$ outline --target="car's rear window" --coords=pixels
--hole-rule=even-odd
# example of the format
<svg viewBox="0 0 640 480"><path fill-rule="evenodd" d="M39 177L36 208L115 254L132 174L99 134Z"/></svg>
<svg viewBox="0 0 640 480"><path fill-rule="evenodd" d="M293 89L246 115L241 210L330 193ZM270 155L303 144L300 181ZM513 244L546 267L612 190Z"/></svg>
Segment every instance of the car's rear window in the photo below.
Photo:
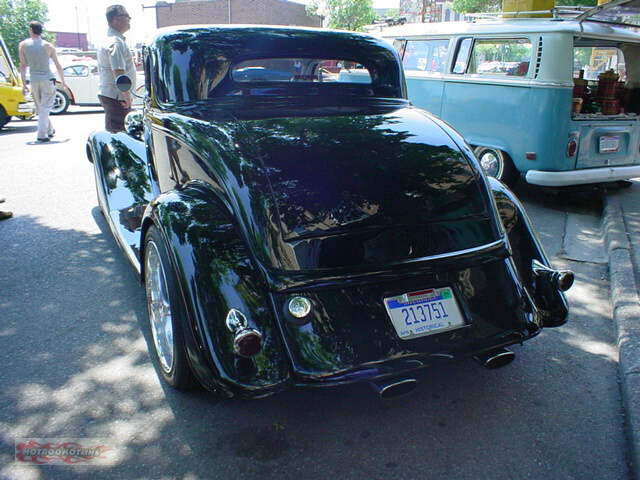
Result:
<svg viewBox="0 0 640 480"><path fill-rule="evenodd" d="M234 81L242 83L284 82L307 83L347 83L372 84L370 71L362 65L352 61L337 59L295 58L264 58L247 60L238 63L231 68L231 77Z"/></svg>

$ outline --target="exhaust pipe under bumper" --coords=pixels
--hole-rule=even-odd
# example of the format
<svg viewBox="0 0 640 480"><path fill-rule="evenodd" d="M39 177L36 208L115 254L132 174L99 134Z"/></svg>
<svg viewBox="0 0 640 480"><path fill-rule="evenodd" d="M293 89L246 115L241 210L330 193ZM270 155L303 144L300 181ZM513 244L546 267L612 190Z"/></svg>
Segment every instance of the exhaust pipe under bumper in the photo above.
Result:
<svg viewBox="0 0 640 480"><path fill-rule="evenodd" d="M500 348L488 351L473 357L476 361L486 368L493 369L502 367L512 362L516 355L511 351L505 348Z"/></svg>
<svg viewBox="0 0 640 480"><path fill-rule="evenodd" d="M413 391L417 385L417 380L414 378L403 378L405 379L400 379L373 381L369 383L380 398L385 399L399 397L407 394Z"/></svg>

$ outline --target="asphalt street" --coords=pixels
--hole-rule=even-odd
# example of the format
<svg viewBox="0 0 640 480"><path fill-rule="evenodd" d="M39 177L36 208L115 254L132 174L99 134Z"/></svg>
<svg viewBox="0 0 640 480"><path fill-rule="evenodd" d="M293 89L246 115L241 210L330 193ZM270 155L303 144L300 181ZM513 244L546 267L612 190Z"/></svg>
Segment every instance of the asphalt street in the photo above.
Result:
<svg viewBox="0 0 640 480"><path fill-rule="evenodd" d="M410 396L381 402L367 385L317 390L295 390L256 401L221 401L203 391L179 393L161 384L148 357L145 296L134 273L119 250L97 208L92 168L85 156L85 140L90 131L102 127L103 115L95 110L72 108L69 114L55 117L56 142L35 145L36 122L13 121L0 134L0 195L7 198L0 210L13 210L15 218L0 222L0 436L0 478L25 480L90 478L299 479L625 479L630 477L619 384L606 261L599 230L602 204L599 192L560 193L523 187L517 189L554 264L576 272L576 283L569 293L571 316L565 327L544 330L537 338L513 349L517 360L500 370L485 370L470 360L426 370L416 391ZM37 466L14 462L14 440L16 438L101 438L115 451L113 464L104 466Z"/></svg>

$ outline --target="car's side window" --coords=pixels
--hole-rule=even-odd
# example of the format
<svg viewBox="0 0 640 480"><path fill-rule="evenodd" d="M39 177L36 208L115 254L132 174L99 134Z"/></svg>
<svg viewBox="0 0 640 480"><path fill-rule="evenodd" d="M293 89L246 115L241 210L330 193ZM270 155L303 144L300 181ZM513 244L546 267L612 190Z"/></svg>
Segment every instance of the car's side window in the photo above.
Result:
<svg viewBox="0 0 640 480"><path fill-rule="evenodd" d="M403 57L407 41L403 39L396 39L393 41L393 45L396 50L401 58Z"/></svg>
<svg viewBox="0 0 640 480"><path fill-rule="evenodd" d="M449 39L431 39L429 40L408 40L404 49L403 62L403 66L405 70L415 70L423 72L440 73L444 73L446 66L446 62L448 53Z"/></svg>
<svg viewBox="0 0 640 480"><path fill-rule="evenodd" d="M467 71L467 73L495 76L526 76L529 70L530 63L531 59L532 47L530 40L521 38L501 38L499 39L476 39L473 46Z"/></svg>
<svg viewBox="0 0 640 480"><path fill-rule="evenodd" d="M87 66L75 65L76 66L71 66L64 68L63 73L65 77L81 77L88 76L88 72L89 70Z"/></svg>
<svg viewBox="0 0 640 480"><path fill-rule="evenodd" d="M466 71L472 44L474 39L468 37L467 38L463 38L458 42L457 51L455 57L452 73L460 74L464 74Z"/></svg>

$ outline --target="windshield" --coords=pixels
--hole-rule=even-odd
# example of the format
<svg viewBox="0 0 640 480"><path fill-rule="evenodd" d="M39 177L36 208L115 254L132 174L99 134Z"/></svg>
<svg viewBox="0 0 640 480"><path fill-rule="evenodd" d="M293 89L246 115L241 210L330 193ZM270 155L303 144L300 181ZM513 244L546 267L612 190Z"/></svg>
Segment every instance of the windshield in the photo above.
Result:
<svg viewBox="0 0 640 480"><path fill-rule="evenodd" d="M592 21L620 24L640 27L640 0L631 0L631 1L612 6L607 6L598 12L585 15L585 19Z"/></svg>
<svg viewBox="0 0 640 480"><path fill-rule="evenodd" d="M12 81L12 77L16 79L18 78L16 71L12 63L5 45L3 40L0 36L0 82L11 83Z"/></svg>

